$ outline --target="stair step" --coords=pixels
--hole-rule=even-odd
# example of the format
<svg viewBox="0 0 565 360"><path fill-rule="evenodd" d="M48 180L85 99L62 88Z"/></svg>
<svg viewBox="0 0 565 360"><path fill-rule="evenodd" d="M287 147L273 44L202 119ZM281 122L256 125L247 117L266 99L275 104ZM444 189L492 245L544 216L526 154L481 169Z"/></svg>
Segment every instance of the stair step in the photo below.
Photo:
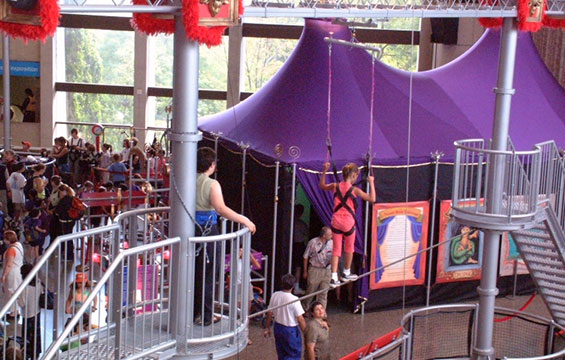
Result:
<svg viewBox="0 0 565 360"><path fill-rule="evenodd" d="M558 276L556 276L549 274L541 272L537 272L536 275L536 279L540 280L544 280L548 282L564 284L565 286L565 278Z"/></svg>
<svg viewBox="0 0 565 360"><path fill-rule="evenodd" d="M553 318L556 319L558 319L565 320L565 313L557 311L552 311L551 313Z"/></svg>
<svg viewBox="0 0 565 360"><path fill-rule="evenodd" d="M539 247L549 249L555 249L555 244L551 241L544 240L538 239L539 240L534 240L530 238L525 238L519 237L521 238L515 238L516 242L521 245L525 245Z"/></svg>
<svg viewBox="0 0 565 360"><path fill-rule="evenodd" d="M538 239L547 239L547 240L551 239L551 237L547 232L524 230L520 230L518 231L514 231L513 234L522 237Z"/></svg>
<svg viewBox="0 0 565 360"><path fill-rule="evenodd" d="M561 284L554 283L545 281L538 281L538 285L541 287L549 289L557 290L561 291L565 291L565 285Z"/></svg>
<svg viewBox="0 0 565 360"><path fill-rule="evenodd" d="M547 265L556 267L561 268L565 267L564 266L563 262L559 259L556 260L554 259L541 256L538 256L530 254L524 254L523 258L529 263L531 264L535 263Z"/></svg>
<svg viewBox="0 0 565 360"><path fill-rule="evenodd" d="M563 313L564 316L565 314L565 304L561 304L551 303L548 302L548 305L553 314L558 312ZM565 319L565 316L564 317Z"/></svg>
<svg viewBox="0 0 565 360"><path fill-rule="evenodd" d="M534 264L529 264L529 266L532 272L539 272L547 274L553 274L561 277L565 277L565 269L561 268L557 268L537 263L532 263ZM537 274L534 275L537 277Z"/></svg>
<svg viewBox="0 0 565 360"><path fill-rule="evenodd" d="M546 257L558 260L559 259L559 255L557 251L549 249L545 248L547 249L540 248L536 246L525 245L520 248L520 252L524 254L532 254Z"/></svg>
<svg viewBox="0 0 565 360"><path fill-rule="evenodd" d="M565 304L565 293L558 291L545 288L540 289L540 290L543 294L544 295L556 298L561 300L562 303Z"/></svg>
<svg viewBox="0 0 565 360"><path fill-rule="evenodd" d="M565 306L565 300L560 298L558 298L543 294L545 295L542 295L547 303L550 304L554 304L562 306Z"/></svg>

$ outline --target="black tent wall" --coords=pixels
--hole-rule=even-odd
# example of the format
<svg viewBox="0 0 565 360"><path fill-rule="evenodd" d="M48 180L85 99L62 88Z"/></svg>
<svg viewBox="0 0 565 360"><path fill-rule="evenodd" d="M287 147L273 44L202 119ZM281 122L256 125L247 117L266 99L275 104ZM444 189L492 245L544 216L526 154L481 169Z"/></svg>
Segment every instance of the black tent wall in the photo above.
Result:
<svg viewBox="0 0 565 360"><path fill-rule="evenodd" d="M269 275L271 268L275 169L273 160L253 153L253 157L248 155L246 162L246 179L245 214L257 225L257 232L252 239L252 247L269 256ZM392 167L376 168L374 172L377 192L377 202L388 203L411 201L430 201L430 213L432 207L434 172L434 163L410 167ZM241 150L235 145L224 140L219 140L218 155L218 178L222 187L226 204L233 209L239 212L241 205L241 177L242 159ZM288 255L291 187L292 179L286 164L281 164L279 175L279 204L277 222L277 241L275 273L275 290L278 290L278 279L288 271ZM365 307L366 311L395 308L405 306L425 306L426 286L410 286L404 289L400 287L371 291ZM478 281L466 281L441 284L434 284L437 262L437 251L434 251L432 263L432 288L430 302L434 304L465 301L477 298ZM435 237L434 243L438 243L439 215L439 202L451 198L451 191L453 164L440 164L438 174ZM529 275L520 275L517 284L517 294L531 293L535 288ZM502 297L513 293L513 277L502 277L497 282ZM205 138L199 145L214 147L214 142ZM312 229L311 236L316 236L319 229ZM356 256L356 262L360 264L363 256ZM267 281L270 290L270 274Z"/></svg>

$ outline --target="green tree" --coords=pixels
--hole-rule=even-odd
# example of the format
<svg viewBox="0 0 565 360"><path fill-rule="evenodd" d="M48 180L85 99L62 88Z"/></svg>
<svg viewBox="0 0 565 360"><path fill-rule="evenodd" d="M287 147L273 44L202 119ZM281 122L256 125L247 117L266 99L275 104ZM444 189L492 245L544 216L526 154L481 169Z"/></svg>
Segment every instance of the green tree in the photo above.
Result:
<svg viewBox="0 0 565 360"><path fill-rule="evenodd" d="M100 81L102 68L101 59L95 45L95 41L92 35L87 31L80 29L71 29L67 28L65 32L66 54L65 60L66 64L66 80L70 82L93 83L97 83ZM74 122L87 122L101 117L103 107L99 95L89 96L89 94L75 93L67 93L67 120Z"/></svg>

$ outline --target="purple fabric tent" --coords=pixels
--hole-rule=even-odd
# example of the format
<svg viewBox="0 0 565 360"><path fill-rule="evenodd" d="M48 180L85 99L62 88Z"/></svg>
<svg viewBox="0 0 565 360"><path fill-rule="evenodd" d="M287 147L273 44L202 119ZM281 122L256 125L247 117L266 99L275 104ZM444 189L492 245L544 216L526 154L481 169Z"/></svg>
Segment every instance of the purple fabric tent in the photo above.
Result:
<svg viewBox="0 0 565 360"><path fill-rule="evenodd" d="M411 121L409 123L410 73L392 68L378 61L375 66L375 105L373 139L374 164L407 164L408 148L410 144L411 163L429 162L431 152L439 150L452 157L454 140L473 137L490 138L491 134L495 97L492 90L496 83L499 41L499 33L490 31L469 51L455 61L438 69L413 74ZM347 28L322 20L306 20L304 31L294 52L273 79L247 100L227 111L201 119L200 126L203 131L222 132L225 139L250 144L253 151L274 158L273 147L280 143L287 149L294 144L301 149L300 166L319 170L327 152L325 144L327 123L328 77L328 44L322 40L332 30L334 38L349 40L352 36ZM519 38L515 82L516 93L512 101L511 125L510 134L517 149L529 149L537 142L553 139L560 145L565 145L565 92L553 78L537 54L529 34L522 33ZM339 166L348 161L361 161L369 146L369 117L371 86L371 57L366 51L333 44L332 62L331 137L335 159ZM282 161L291 162L292 158L286 152L281 156Z"/></svg>
<svg viewBox="0 0 565 360"><path fill-rule="evenodd" d="M496 83L499 43L499 33L489 30L469 51L454 62L434 70L412 74L392 68L380 62L375 63L375 105L372 143L374 164L389 165L402 165L429 162L431 152L438 150L446 154L445 160L453 157L455 140L467 138L491 138L495 97L492 90ZM334 38L349 40L352 33L345 27L322 20L306 20L304 31L296 48L288 60L275 76L255 94L240 104L219 114L201 119L199 128L206 132L223 132L222 139L235 143L242 142L250 144L251 151L273 159L275 144L281 144L287 149L292 145L300 147L301 155L296 161L302 169L298 174L298 178L324 223L329 224L333 205L332 195L318 189L319 175L302 170L306 168L319 170L327 155L326 142L328 98L328 44L322 40L332 32ZM510 135L517 149L530 149L537 142L553 139L558 145L565 146L565 93L549 72L538 55L529 34L521 33L519 39L514 84L516 91L512 104ZM331 137L334 159L339 168L348 161L362 163L369 146L370 97L371 93L371 57L366 51L333 44L332 57ZM355 251L363 253L362 235L359 230ZM289 163L293 161L286 150L280 160ZM360 210L357 217L358 225L362 223Z"/></svg>

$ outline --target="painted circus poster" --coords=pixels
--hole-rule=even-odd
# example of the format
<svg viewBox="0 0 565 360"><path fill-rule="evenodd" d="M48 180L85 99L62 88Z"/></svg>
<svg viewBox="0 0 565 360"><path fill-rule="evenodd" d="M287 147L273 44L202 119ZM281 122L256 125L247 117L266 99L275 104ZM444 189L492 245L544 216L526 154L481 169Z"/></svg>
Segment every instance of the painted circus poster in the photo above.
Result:
<svg viewBox="0 0 565 360"><path fill-rule="evenodd" d="M373 221L371 261L371 270L376 269L388 264L395 263L390 266L379 270L371 274L370 285L371 289L377 289L407 285L424 285L426 257L425 253L410 258L404 261L394 262L413 254L427 247L428 231L429 201L416 202L381 204L375 204L373 211Z"/></svg>
<svg viewBox="0 0 565 360"><path fill-rule="evenodd" d="M528 274L528 270L510 233L506 232L503 235L502 239L500 255L500 270L499 272L500 276L507 276L514 275L515 270L517 274Z"/></svg>
<svg viewBox="0 0 565 360"><path fill-rule="evenodd" d="M480 279L482 259L483 233L477 229L456 222L450 219L451 200L441 201L440 208L439 237L439 241L444 243L438 247L438 256L436 282L439 283Z"/></svg>

